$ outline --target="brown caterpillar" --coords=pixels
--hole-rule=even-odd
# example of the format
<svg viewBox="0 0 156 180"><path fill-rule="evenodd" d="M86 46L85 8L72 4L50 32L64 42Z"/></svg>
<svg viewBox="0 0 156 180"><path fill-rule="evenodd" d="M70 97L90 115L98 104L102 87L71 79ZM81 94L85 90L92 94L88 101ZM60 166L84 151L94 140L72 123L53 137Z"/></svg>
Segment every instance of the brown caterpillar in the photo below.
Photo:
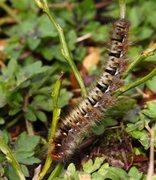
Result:
<svg viewBox="0 0 156 180"><path fill-rule="evenodd" d="M110 108L114 104L115 100L112 95L117 89L121 87L123 83L122 83L121 79L122 75L126 68L128 63L126 58L127 48L128 37L129 23L124 19L120 19L114 23L113 28L111 39L111 47L109 50L109 59L104 72L98 81L95 87L90 92L87 98L86 98L74 109L70 113L70 114L60 121L58 127L51 150L52 158L56 160L65 162L69 160L74 153L76 149L82 142L86 135L93 126L98 122L100 122L103 116L104 112Z"/></svg>

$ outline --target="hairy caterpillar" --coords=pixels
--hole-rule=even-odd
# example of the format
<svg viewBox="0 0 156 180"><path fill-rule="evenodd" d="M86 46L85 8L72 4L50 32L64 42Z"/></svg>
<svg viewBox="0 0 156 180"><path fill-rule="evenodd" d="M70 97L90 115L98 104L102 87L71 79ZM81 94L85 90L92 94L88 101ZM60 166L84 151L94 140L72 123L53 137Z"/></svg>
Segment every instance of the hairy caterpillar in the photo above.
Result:
<svg viewBox="0 0 156 180"><path fill-rule="evenodd" d="M128 35L129 25L128 21L124 19L120 19L114 23L113 28L111 39L111 45L109 51L109 59L104 72L100 78L97 82L96 86L90 92L87 98L86 98L74 109L70 113L70 114L60 121L57 132L56 132L53 144L51 147L52 158L56 160L65 162L69 160L74 153L76 149L82 142L85 137L87 132L98 122L100 122L103 116L104 112L114 104L115 100L112 95L117 89L121 87L123 83L122 83L121 79L122 75L126 68L128 63L126 58L127 48Z"/></svg>

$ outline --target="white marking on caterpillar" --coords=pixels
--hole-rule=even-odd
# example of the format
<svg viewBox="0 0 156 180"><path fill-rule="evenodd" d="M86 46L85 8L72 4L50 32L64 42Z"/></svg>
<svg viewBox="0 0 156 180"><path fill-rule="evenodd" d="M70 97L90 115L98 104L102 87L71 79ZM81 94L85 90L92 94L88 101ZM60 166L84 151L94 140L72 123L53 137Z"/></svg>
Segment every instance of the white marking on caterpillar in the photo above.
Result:
<svg viewBox="0 0 156 180"><path fill-rule="evenodd" d="M112 95L117 89L121 87L123 83L122 84L121 78L123 73L127 67L127 61L126 57L127 49L128 36L129 24L125 19L120 19L114 23L113 28L111 39L111 46L109 50L109 58L106 67L105 71L97 82L96 87L91 90L87 98L86 98L74 109L70 113L70 114L60 121L57 132L56 132L53 145L51 147L51 152L53 159L65 162L69 160L76 150L76 149L82 142L86 135L94 125L98 122L100 122L103 116L103 112L107 111L110 107L114 104L115 100Z"/></svg>

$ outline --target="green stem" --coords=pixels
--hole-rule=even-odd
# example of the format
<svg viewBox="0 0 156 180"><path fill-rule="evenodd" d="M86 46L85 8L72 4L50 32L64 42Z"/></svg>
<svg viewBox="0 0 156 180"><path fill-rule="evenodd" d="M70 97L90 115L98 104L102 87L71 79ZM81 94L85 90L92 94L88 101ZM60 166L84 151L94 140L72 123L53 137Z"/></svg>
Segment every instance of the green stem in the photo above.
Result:
<svg viewBox="0 0 156 180"><path fill-rule="evenodd" d="M120 18L124 19L125 18L125 14L126 10L125 0L119 0L120 12Z"/></svg>
<svg viewBox="0 0 156 180"><path fill-rule="evenodd" d="M156 67L154 70L144 77L138 80L133 83L129 84L131 85L125 86L121 88L115 92L115 96L118 96L124 93L137 86L145 82L150 79L156 75Z"/></svg>
<svg viewBox="0 0 156 180"><path fill-rule="evenodd" d="M53 102L53 114L52 121L49 133L48 141L49 147L52 144L56 129L56 128L59 118L61 110L60 109L58 106L58 100L60 92L61 82L62 84L62 78L63 74L61 74L60 78L56 81L54 89L54 93L52 94ZM39 180L42 180L44 176L45 176L49 169L52 163L52 160L51 155L49 152L46 158L45 163L41 172L39 176Z"/></svg>
<svg viewBox="0 0 156 180"><path fill-rule="evenodd" d="M61 51L65 59L66 59L70 66L78 82L81 89L82 95L84 98L87 94L87 93L84 83L80 74L72 58L71 53L68 47L67 43L65 39L64 32L60 25L57 22L52 12L51 14L46 0L43 0L43 3L40 2L40 0L35 0L37 4L47 15L52 23L55 27L58 33L62 48L61 47Z"/></svg>
<svg viewBox="0 0 156 180"><path fill-rule="evenodd" d="M48 154L46 158L45 163L39 176L39 180L42 180L48 171L52 163L52 159L49 153Z"/></svg>
<svg viewBox="0 0 156 180"><path fill-rule="evenodd" d="M8 16L6 17L4 17L0 19L0 26L1 26L5 24L9 24L14 22L14 18L13 20L12 17Z"/></svg>
<svg viewBox="0 0 156 180"><path fill-rule="evenodd" d="M58 164L52 172L49 177L48 180L52 180L56 177L59 176L60 173L64 166L62 165L64 164Z"/></svg>
<svg viewBox="0 0 156 180"><path fill-rule="evenodd" d="M16 22L20 24L21 23L19 19L12 10L12 9L3 2L3 0L0 0L0 7L4 9Z"/></svg>
<svg viewBox="0 0 156 180"><path fill-rule="evenodd" d="M19 115L14 119L8 123L5 127L7 129L8 129L13 126L18 122L21 117L21 114Z"/></svg>
<svg viewBox="0 0 156 180"><path fill-rule="evenodd" d="M12 153L10 149L7 145L3 140L1 136L0 139L0 150L5 154L6 158L10 163L15 171L20 180L25 180L25 178L22 171L20 166L19 164Z"/></svg>
<svg viewBox="0 0 156 180"><path fill-rule="evenodd" d="M140 62L144 60L148 57L152 55L153 55L153 54L156 49L156 43L155 43L150 46L145 50L134 60L132 62L129 67L124 74L124 78L127 77L127 76Z"/></svg>
<svg viewBox="0 0 156 180"><path fill-rule="evenodd" d="M60 92L60 90L62 82L63 72L60 76L60 78L56 81L53 94L52 93L53 103L53 114L51 127L49 133L49 143L51 144L53 140L55 134L56 128L59 118L61 110L60 109L58 106L58 100Z"/></svg>

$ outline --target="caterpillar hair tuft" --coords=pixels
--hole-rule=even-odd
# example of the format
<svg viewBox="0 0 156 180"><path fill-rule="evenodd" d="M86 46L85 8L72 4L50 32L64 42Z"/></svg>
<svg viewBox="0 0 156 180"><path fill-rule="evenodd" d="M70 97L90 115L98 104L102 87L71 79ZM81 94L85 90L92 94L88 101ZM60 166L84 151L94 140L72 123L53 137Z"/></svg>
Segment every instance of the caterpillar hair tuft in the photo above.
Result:
<svg viewBox="0 0 156 180"><path fill-rule="evenodd" d="M125 19L120 19L114 23L111 38L111 43L109 51L109 58L104 72L97 82L95 87L91 90L88 96L75 108L64 118L60 120L58 125L58 129L55 135L54 141L50 148L50 152L52 156L52 158L58 161L67 162L73 155L77 148L82 142L86 135L90 130L96 123L101 121L102 117L104 116L104 112L108 110L115 102L115 98L112 96L115 91L123 85L123 83L121 79L124 71L126 70L128 63L126 56L128 47L128 38L129 22Z"/></svg>

